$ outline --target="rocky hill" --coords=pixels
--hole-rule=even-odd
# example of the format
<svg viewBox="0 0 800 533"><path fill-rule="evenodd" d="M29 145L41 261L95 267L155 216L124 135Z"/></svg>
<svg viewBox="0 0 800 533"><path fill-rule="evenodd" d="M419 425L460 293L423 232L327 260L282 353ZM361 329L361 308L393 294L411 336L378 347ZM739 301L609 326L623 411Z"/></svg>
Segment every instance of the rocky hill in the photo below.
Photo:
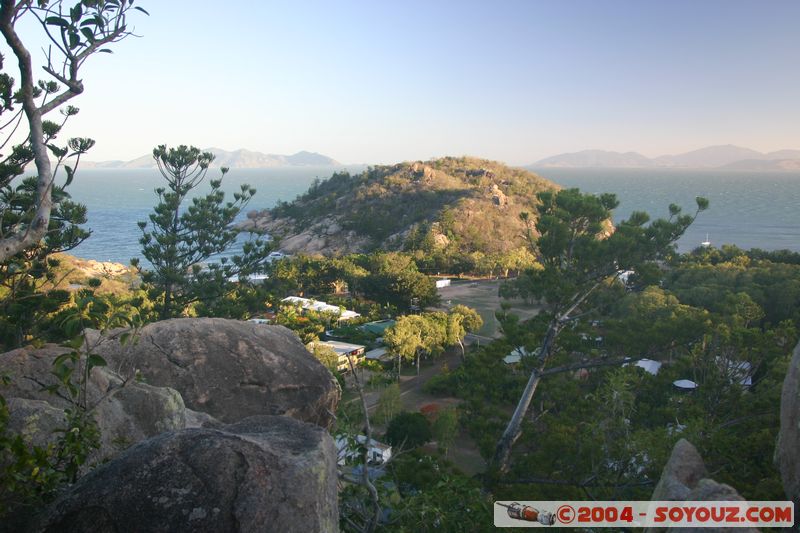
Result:
<svg viewBox="0 0 800 533"><path fill-rule="evenodd" d="M290 253L300 252L329 255L366 252L378 249L395 250L406 248L452 247L464 252L502 253L521 246L524 228L518 214L523 211L535 211L536 194L541 190L557 188L555 184L528 171L483 159L446 157L424 162L406 162L389 166L375 166L359 174L335 173L328 179L317 183L291 203L283 203L270 210L250 213L244 228L259 230L281 238L281 248Z"/></svg>

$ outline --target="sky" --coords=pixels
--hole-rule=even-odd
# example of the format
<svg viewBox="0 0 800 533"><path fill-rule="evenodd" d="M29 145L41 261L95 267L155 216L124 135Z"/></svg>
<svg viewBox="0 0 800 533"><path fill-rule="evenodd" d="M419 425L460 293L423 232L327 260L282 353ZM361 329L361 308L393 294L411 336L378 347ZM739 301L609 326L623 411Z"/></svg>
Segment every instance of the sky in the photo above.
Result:
<svg viewBox="0 0 800 533"><path fill-rule="evenodd" d="M686 0L654 1L582 0L349 2L136 0L151 16L135 13L129 18L139 36L114 45L114 53L91 58L82 71L86 91L72 102L82 110L69 124L66 134L92 137L98 141L87 160L131 159L149 153L156 144L181 144L288 154L303 150L319 152L345 163L381 164L449 155L477 155L521 166L558 153L590 149L637 151L650 157L718 144L735 144L763 151L800 147L800 0ZM30 23L20 29L27 43L40 43L41 29Z"/></svg>

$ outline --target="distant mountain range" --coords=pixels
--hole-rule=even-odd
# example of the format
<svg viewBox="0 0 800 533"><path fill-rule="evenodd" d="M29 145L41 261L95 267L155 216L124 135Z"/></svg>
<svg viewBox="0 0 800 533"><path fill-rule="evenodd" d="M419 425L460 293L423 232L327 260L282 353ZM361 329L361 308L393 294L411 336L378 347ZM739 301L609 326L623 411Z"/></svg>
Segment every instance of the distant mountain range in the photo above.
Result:
<svg viewBox="0 0 800 533"><path fill-rule="evenodd" d="M342 166L339 162L327 156L317 153L305 151L301 151L291 155L269 154L241 149L233 151L228 151L216 148L208 148L204 150L213 153L215 158L211 166L213 168L223 167L236 168L263 168L309 166ZM151 153L129 161L80 162L82 168L135 169L157 168Z"/></svg>
<svg viewBox="0 0 800 533"><path fill-rule="evenodd" d="M578 152L560 154L543 159L529 166L531 168L708 168L742 170L800 170L800 150L786 150L764 153L747 148L731 145L718 145L704 148L677 155L666 155L654 158L649 158L635 152L624 153L600 150L586 150Z"/></svg>

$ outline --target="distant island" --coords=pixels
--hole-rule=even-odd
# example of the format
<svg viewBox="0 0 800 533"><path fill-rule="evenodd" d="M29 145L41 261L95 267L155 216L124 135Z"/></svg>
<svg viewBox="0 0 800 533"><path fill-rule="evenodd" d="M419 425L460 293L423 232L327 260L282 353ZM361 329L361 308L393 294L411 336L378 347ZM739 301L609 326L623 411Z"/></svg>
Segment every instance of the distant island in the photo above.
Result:
<svg viewBox="0 0 800 533"><path fill-rule="evenodd" d="M649 158L636 152L619 152L600 150L586 150L556 155L538 161L525 168L694 168L765 171L774 170L800 170L800 150L783 150L766 153L733 145L717 145L675 155L666 155L654 158Z"/></svg>
<svg viewBox="0 0 800 533"><path fill-rule="evenodd" d="M288 167L324 167L328 166L332 167L343 166L339 162L327 156L315 152L301 151L291 155L269 154L242 149L231 151L211 147L203 150L213 153L215 157L212 168L226 167L233 168L265 168ZM81 161L82 168L125 169L142 169L157 168L151 154L147 154L129 161L121 161L117 160L100 162Z"/></svg>
<svg viewBox="0 0 800 533"><path fill-rule="evenodd" d="M492 161L468 157L444 157L439 159L375 166L357 174L338 172L326 180L314 183L310 189L291 203L281 203L269 210L249 213L242 229L265 232L280 238L280 248L287 252L332 255L369 252L376 250L424 249L433 254L475 253L507 255L524 245L525 226L519 216L521 212L536 212L537 192L545 190L557 190L559 186L531 172Z"/></svg>

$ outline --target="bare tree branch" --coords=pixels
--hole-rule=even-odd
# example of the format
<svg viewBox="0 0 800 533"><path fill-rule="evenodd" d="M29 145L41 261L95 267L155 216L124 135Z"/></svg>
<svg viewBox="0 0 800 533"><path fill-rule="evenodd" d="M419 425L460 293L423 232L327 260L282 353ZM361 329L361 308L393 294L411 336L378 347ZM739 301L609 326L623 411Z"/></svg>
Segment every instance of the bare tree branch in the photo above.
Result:
<svg viewBox="0 0 800 533"><path fill-rule="evenodd" d="M363 531L367 533L372 533L376 529L381 513L381 508L378 494L376 488L369 478L368 462L370 445L372 441L372 432L367 404L360 381L354 367L353 361L351 357L347 357L350 369L354 379L358 393L360 398L365 419L365 425L366 441L364 447L363 458L364 462L362 470L362 479L361 483L369 492L374 511L373 515L365 525Z"/></svg>

